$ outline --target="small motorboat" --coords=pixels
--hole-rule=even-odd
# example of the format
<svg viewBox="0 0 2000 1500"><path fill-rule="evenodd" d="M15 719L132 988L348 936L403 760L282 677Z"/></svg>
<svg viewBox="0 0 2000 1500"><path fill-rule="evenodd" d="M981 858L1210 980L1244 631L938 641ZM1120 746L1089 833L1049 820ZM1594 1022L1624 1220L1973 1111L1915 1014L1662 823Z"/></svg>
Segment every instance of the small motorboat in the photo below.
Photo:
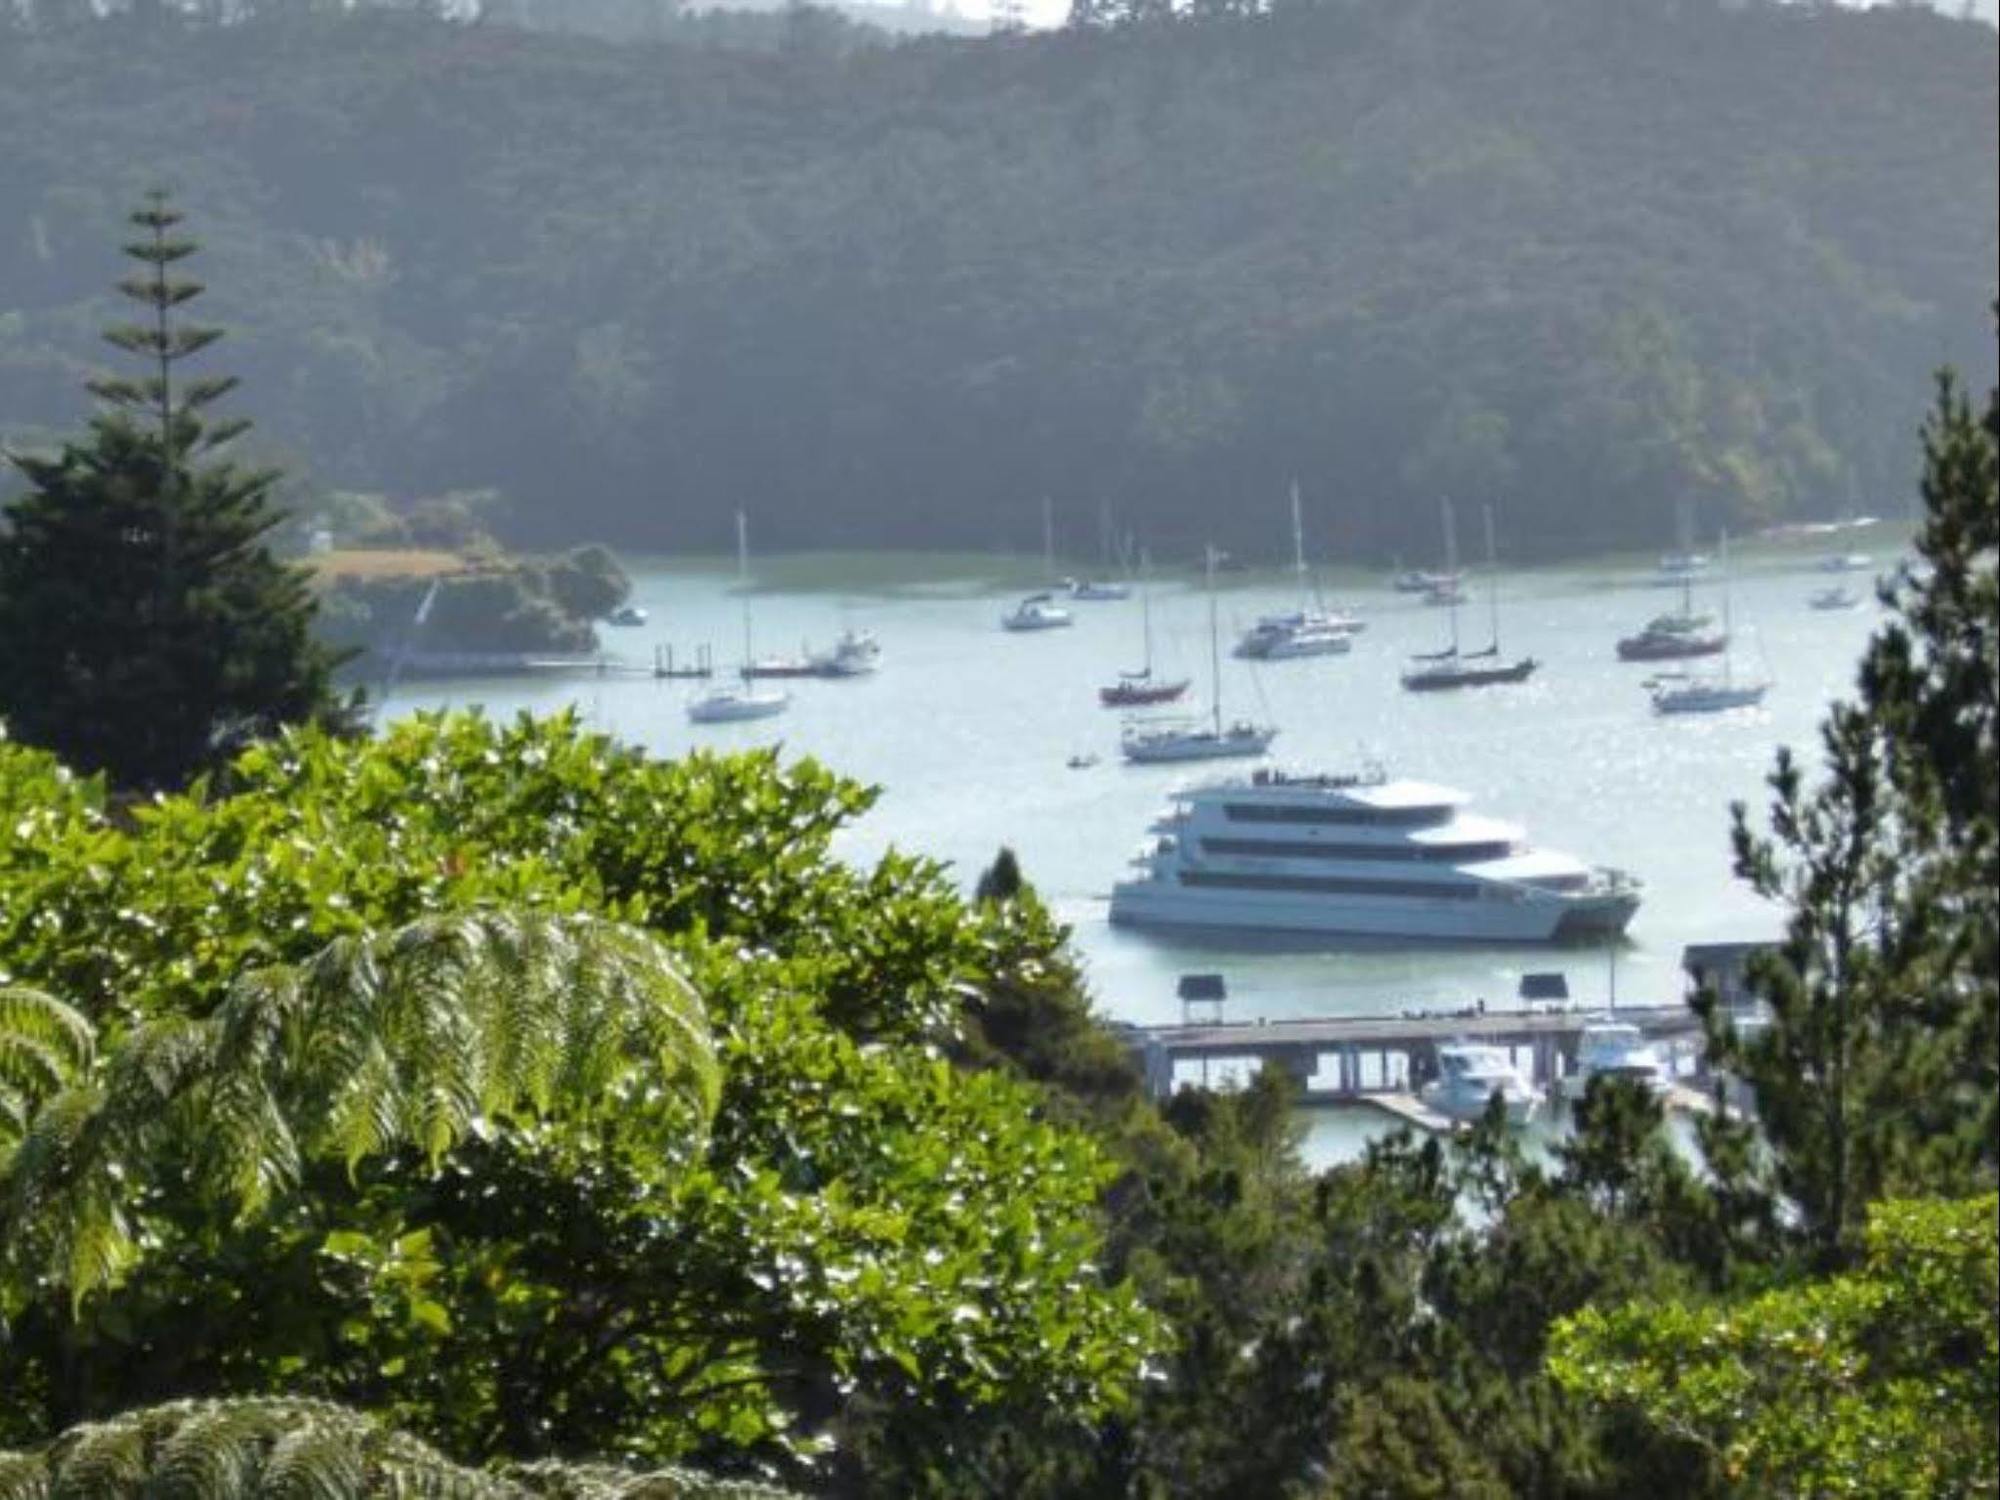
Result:
<svg viewBox="0 0 2000 1500"><path fill-rule="evenodd" d="M1073 618L1069 611L1056 604L1048 592L1027 596L1014 609L1001 616L1001 628L1014 632L1026 632L1068 627L1073 624Z"/></svg>
<svg viewBox="0 0 2000 1500"><path fill-rule="evenodd" d="M1088 579L1065 579L1062 586L1071 600L1086 602L1102 602L1121 601L1130 597L1130 587L1121 583Z"/></svg>
<svg viewBox="0 0 2000 1500"><path fill-rule="evenodd" d="M1420 1091L1419 1098L1432 1109L1457 1122L1468 1123L1482 1118L1493 1096L1498 1095L1508 1124L1522 1126L1537 1112L1543 1100L1540 1090L1522 1076L1503 1047L1459 1042L1442 1044L1437 1048L1438 1076Z"/></svg>

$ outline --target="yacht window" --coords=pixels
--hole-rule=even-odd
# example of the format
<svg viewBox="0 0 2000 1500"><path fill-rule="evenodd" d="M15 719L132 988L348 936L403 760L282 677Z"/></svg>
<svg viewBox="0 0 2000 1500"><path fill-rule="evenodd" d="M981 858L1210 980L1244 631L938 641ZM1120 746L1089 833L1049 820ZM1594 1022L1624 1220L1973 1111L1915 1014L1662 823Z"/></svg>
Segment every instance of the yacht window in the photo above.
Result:
<svg viewBox="0 0 2000 1500"><path fill-rule="evenodd" d="M1470 841L1451 845L1359 844L1205 837L1200 841L1205 855L1324 860L1381 861L1439 863L1465 863L1504 858L1515 851L1508 841Z"/></svg>
<svg viewBox="0 0 2000 1500"><path fill-rule="evenodd" d="M1230 802L1223 804L1226 818L1232 822L1333 826L1367 826L1413 828L1437 826L1450 821L1454 810L1449 806L1430 806L1379 808L1352 805L1341 807Z"/></svg>
<svg viewBox="0 0 2000 1500"><path fill-rule="evenodd" d="M1179 876L1182 886L1388 896L1460 900L1477 899L1480 886L1469 882L1426 882L1252 873L1227 873L1184 869Z"/></svg>

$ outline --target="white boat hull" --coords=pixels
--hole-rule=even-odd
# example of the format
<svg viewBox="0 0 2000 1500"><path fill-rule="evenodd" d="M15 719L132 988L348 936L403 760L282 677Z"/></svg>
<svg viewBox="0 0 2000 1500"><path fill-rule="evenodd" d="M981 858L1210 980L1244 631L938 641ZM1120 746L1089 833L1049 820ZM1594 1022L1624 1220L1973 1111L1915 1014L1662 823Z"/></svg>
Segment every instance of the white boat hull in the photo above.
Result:
<svg viewBox="0 0 2000 1500"><path fill-rule="evenodd" d="M1497 1089L1475 1096L1471 1091L1431 1085L1420 1091L1419 1099L1435 1112L1460 1123L1473 1123L1483 1118L1494 1092L1502 1093L1506 1122L1513 1127L1523 1127L1533 1119L1542 1101L1539 1094L1507 1091Z"/></svg>
<svg viewBox="0 0 2000 1500"><path fill-rule="evenodd" d="M780 693L729 695L697 699L688 706L688 717L694 723L717 723L746 721L772 717L784 712L789 705L789 695Z"/></svg>
<svg viewBox="0 0 2000 1500"><path fill-rule="evenodd" d="M1514 943L1542 943L1614 935L1625 930L1640 903L1636 893L1567 898L1558 893L1520 893L1497 885L1491 895L1476 899L1326 894L1179 886L1167 879L1124 882L1113 888L1109 920L1118 925L1301 937Z"/></svg>
<svg viewBox="0 0 2000 1500"><path fill-rule="evenodd" d="M1246 639L1235 648L1233 654L1240 659L1263 660L1283 660L1350 653L1353 647L1350 634L1328 632L1284 637Z"/></svg>
<svg viewBox="0 0 2000 1500"><path fill-rule="evenodd" d="M1266 753L1276 734L1275 729L1245 734L1222 734L1193 733L1155 738L1126 737L1120 751L1128 762L1136 764L1160 764L1257 757Z"/></svg>

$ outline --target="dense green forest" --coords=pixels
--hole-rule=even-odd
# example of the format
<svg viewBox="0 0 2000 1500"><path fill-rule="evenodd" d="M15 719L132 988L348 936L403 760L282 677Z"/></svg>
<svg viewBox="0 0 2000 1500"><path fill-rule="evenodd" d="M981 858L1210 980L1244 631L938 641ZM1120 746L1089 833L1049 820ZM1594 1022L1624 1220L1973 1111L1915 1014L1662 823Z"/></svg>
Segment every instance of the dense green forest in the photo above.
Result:
<svg viewBox="0 0 2000 1500"><path fill-rule="evenodd" d="M897 41L810 9L729 25L687 17L624 43L419 11L262 4L210 20L21 0L0 11L0 433L18 439L72 428L107 306L119 214L147 186L171 186L206 244L211 310L253 395L261 443L304 484L405 495L497 486L509 542L718 549L743 505L770 546L1034 546L1047 493L1073 550L1097 547L1103 507L1163 557L1213 538L1245 556L1279 551L1286 480L1302 479L1317 551L1376 557L1432 551L1439 494L1497 501L1507 547L1524 555L1669 540L1676 501L1693 498L1702 528L1859 509L1899 515L1926 372L1945 362L1989 380L1996 244L1995 33L1926 11L1527 0L1349 0L1172 12L1085 7L1061 33Z"/></svg>

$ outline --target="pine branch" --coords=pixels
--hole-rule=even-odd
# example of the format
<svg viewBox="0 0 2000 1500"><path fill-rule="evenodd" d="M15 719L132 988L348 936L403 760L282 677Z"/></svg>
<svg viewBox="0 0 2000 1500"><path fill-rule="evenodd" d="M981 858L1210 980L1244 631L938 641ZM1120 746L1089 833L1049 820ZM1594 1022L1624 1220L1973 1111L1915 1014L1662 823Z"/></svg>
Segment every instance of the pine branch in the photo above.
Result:
<svg viewBox="0 0 2000 1500"><path fill-rule="evenodd" d="M213 403L238 387L240 380L233 376L212 376L190 381L182 387L178 405L184 411L192 411Z"/></svg>
<svg viewBox="0 0 2000 1500"><path fill-rule="evenodd" d="M202 294L206 287L201 283L184 280L173 280L156 277L147 279L133 277L120 280L116 284L118 289L130 298L155 306L177 306Z"/></svg>
<svg viewBox="0 0 2000 1500"><path fill-rule="evenodd" d="M190 240L172 240L162 239L158 241L138 241L130 242L121 247L124 254L130 258L161 266L178 261L194 254L200 248L198 242ZM176 213L168 223L177 222L182 216Z"/></svg>

